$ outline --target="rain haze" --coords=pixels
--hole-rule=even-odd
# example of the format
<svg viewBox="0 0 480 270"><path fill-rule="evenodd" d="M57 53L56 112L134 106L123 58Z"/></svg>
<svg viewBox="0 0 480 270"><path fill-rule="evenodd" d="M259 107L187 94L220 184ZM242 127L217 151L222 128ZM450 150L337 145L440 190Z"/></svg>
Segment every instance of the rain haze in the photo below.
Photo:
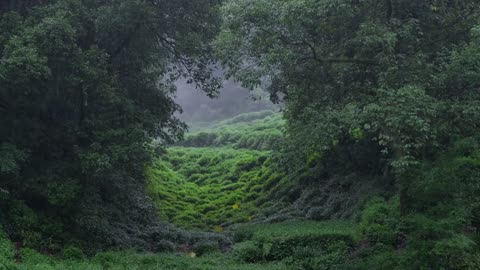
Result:
<svg viewBox="0 0 480 270"><path fill-rule="evenodd" d="M268 95L260 90L250 91L232 80L224 81L223 86L218 97L214 98L207 97L205 93L199 89L195 88L195 85L189 84L185 81L180 81L176 82L177 90L175 101L183 108L183 113L179 115L180 119L190 124L205 122L216 121L232 117L242 113L258 111L270 109L273 110L279 108L269 100Z"/></svg>

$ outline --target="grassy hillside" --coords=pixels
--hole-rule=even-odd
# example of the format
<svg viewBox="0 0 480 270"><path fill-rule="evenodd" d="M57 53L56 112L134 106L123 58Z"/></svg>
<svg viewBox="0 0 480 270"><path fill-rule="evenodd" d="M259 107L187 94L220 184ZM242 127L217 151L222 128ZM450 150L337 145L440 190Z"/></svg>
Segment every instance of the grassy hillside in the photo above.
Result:
<svg viewBox="0 0 480 270"><path fill-rule="evenodd" d="M345 158L345 154L353 150L349 148L339 150L340 154L333 154L329 157L313 159L310 165L296 173L294 180L288 177L274 167L271 160L271 150L282 137L283 120L281 114L270 111L263 111L244 114L200 128L186 136L185 140L174 147L170 147L147 171L149 182L148 190L155 203L161 218L185 228L195 228L219 232L231 224L248 222L252 220L256 222L275 222L296 219L324 220L330 218L344 219L357 215L366 198L382 190L378 185L379 179L348 168L349 173L344 175L345 167L353 162ZM337 160L339 162L327 164L324 160Z"/></svg>
<svg viewBox="0 0 480 270"><path fill-rule="evenodd" d="M251 220L258 210L256 203L263 195L264 185L277 177L266 165L269 153L252 150L225 148L191 148L175 147L170 149L165 157L158 159L148 171L148 176L150 180L149 191L158 208L161 218L183 227L222 230L219 228L230 223L245 222Z"/></svg>
<svg viewBox="0 0 480 270"><path fill-rule="evenodd" d="M272 147L281 135L282 120L280 115L270 111L264 111L253 113L243 114L231 119L225 120L187 135L185 140L178 146L169 148L167 153L157 159L153 166L148 169L147 173L150 180L148 190L156 205L161 217L165 220L186 228L196 228L217 231L222 231L224 227L234 223L248 222L253 219L268 196L267 188L279 181L281 177L268 166L270 153L268 149Z"/></svg>

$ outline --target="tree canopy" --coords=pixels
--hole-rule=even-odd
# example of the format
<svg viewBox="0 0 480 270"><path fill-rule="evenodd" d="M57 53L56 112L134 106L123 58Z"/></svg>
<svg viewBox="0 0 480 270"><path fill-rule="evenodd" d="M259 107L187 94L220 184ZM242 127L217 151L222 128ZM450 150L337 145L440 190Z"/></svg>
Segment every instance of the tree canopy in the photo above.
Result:
<svg viewBox="0 0 480 270"><path fill-rule="evenodd" d="M360 1L342 0L254 1L244 0L240 1L227 1L223 8L223 26L216 43L223 63L229 68L229 75L234 76L247 86L263 85L271 94L274 100L283 99L286 104L286 116L289 121L289 134L294 152L303 152L301 159L306 160L305 153L323 152L339 142L359 139L355 136L366 136L382 146L386 156L399 171L411 165L430 148L445 138L445 133L471 131L476 124L470 121L478 112L478 77L478 68L473 63L478 61L478 53L471 53L477 49L479 12L477 1ZM451 123L453 119L462 119L462 122ZM464 58L467 53L470 59Z"/></svg>
<svg viewBox="0 0 480 270"><path fill-rule="evenodd" d="M136 0L106 1L69 0L44 2L35 1L25 6L26 2L11 1L0 14L0 126L0 182L3 220L14 237L37 244L64 240L62 235L55 235L48 226L67 227L75 235L104 244L111 243L113 228L132 219L143 225L155 219L144 212L151 208L144 190L144 170L156 148L182 137L186 126L173 115L180 110L171 97L174 89L172 81L183 76L210 95L216 95L220 80L212 75L213 61L211 43L217 28L217 1L142 1ZM35 235L19 235L28 227L35 227ZM20 216L27 216L23 222L8 211L17 211ZM31 208L39 215L28 216ZM46 235L58 238L46 240ZM153 145L152 139L156 139L158 146Z"/></svg>

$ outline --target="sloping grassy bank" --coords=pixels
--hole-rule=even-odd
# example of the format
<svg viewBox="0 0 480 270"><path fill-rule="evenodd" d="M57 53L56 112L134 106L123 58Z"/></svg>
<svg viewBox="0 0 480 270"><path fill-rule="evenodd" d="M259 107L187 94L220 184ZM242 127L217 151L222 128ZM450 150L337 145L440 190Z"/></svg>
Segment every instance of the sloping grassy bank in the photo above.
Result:
<svg viewBox="0 0 480 270"><path fill-rule="evenodd" d="M267 167L268 153L253 150L225 148L190 148L177 147L168 149L168 154L163 158L158 160L147 172L150 179L149 191L156 204L161 217L165 220L186 228L195 228L220 231L222 226L234 223L248 222L254 217L258 210L259 200L266 195L263 191L266 183L274 180L277 176Z"/></svg>
<svg viewBox="0 0 480 270"><path fill-rule="evenodd" d="M268 198L269 190L280 181L281 175L275 173L269 165L270 150L281 137L281 130L283 126L281 115L272 111L262 111L239 115L231 119L224 120L191 133L178 146L167 148L167 153L159 157L154 164L147 171L149 182L148 190L156 205L161 218L182 227L190 229L194 228L211 231L222 232L224 227L232 224L248 222L255 218Z"/></svg>

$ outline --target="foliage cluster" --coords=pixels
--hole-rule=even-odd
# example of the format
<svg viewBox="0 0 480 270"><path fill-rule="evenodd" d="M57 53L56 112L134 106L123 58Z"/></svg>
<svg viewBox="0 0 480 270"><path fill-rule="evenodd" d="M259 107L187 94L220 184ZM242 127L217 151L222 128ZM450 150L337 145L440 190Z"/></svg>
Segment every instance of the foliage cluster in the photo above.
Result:
<svg viewBox="0 0 480 270"><path fill-rule="evenodd" d="M247 86L254 87L263 85L275 98L285 100L286 134L280 159L282 166L295 173L314 155L322 156L336 147L364 141L372 144L380 155L372 157L384 161L380 174L394 172L396 182L401 182L401 176L437 151L444 150L455 136L470 136L478 131L479 116L478 73L478 20L480 13L478 2L470 0L453 1L368 1L332 0L259 1L226 1L222 8L223 20L221 33L217 38L218 55L228 68L228 74L234 76ZM405 198L405 189L400 195L402 205ZM406 189L406 183L399 184Z"/></svg>
<svg viewBox="0 0 480 270"><path fill-rule="evenodd" d="M368 269L477 269L479 265L478 235L479 203L477 194L480 190L478 183L480 168L479 141L478 136L457 141L451 148L441 154L433 161L425 161L415 174L410 175L412 183L409 187L409 198L405 214L401 215L398 197L387 202L383 199L377 198L367 204L363 213L359 226L359 230L364 246L358 249L354 260L356 265Z"/></svg>

